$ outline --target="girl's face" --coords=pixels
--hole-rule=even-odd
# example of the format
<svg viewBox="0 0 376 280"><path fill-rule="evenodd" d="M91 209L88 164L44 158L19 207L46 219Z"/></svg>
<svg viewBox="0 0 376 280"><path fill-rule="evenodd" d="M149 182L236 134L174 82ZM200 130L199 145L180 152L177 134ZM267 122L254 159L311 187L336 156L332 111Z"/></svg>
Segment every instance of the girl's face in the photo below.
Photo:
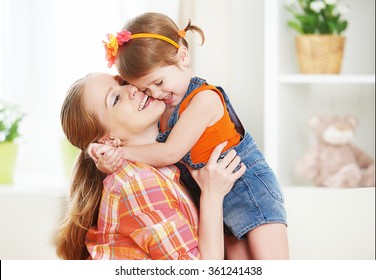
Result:
<svg viewBox="0 0 376 280"><path fill-rule="evenodd" d="M83 98L85 103L86 108L90 111L94 111L98 117L100 122L105 125L109 132L111 137L116 137L120 139L126 140L141 139L148 132L154 131L158 129L157 124L166 107L164 103L146 95L135 87L131 85L125 85L123 80L120 77L102 73L95 73L86 78Z"/></svg>
<svg viewBox="0 0 376 280"><path fill-rule="evenodd" d="M192 74L189 65L189 57L187 53L179 53L179 62L174 65L159 67L154 68L149 74L137 79L126 79L129 83L134 85L139 88L139 90L154 98L164 102L169 107L175 107L181 102L188 88Z"/></svg>

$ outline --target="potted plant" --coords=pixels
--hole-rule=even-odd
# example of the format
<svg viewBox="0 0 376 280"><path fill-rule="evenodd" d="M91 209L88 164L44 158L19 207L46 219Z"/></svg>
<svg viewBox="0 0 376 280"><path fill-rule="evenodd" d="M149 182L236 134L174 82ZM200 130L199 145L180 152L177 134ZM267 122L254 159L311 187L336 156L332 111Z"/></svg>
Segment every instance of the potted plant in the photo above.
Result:
<svg viewBox="0 0 376 280"><path fill-rule="evenodd" d="M293 16L293 20L288 20L288 26L299 33L295 40L300 70L303 73L340 74L342 62L345 42L345 37L341 35L346 29L349 23L341 17L348 12L349 8L345 3L334 0L290 0L286 2L287 11Z"/></svg>
<svg viewBox="0 0 376 280"><path fill-rule="evenodd" d="M19 111L17 106L10 104L8 104L0 100L0 184L11 184L13 181L13 176L17 153L17 145L16 140L20 137L19 130L19 124L23 118L23 114Z"/></svg>

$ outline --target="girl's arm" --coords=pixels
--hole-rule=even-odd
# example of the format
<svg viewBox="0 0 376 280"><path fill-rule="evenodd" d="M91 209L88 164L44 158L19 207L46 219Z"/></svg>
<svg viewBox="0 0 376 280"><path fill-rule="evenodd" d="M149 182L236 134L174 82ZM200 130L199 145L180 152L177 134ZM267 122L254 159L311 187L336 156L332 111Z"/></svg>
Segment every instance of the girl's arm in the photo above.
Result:
<svg viewBox="0 0 376 280"><path fill-rule="evenodd" d="M193 146L201 136L206 128L219 120L223 115L224 111L222 102L219 96L214 91L208 90L199 93L192 99L188 107L180 116L178 121L172 130L165 143L156 143L152 144L135 146L131 145L127 145L123 147L125 158L131 161L140 161L155 166L164 166L178 162Z"/></svg>
<svg viewBox="0 0 376 280"><path fill-rule="evenodd" d="M240 158L236 154L235 150L231 150L223 159L219 164L217 161L221 152L227 143L226 142L217 146L214 150L208 162L204 168L197 170L191 170L192 177L196 180L199 185L201 190L200 203L199 243L199 248L202 259L224 259L224 247L223 224L223 201L224 197L231 189L235 181L243 175L246 169L245 165L241 163L241 168L233 174L233 170L240 164Z"/></svg>

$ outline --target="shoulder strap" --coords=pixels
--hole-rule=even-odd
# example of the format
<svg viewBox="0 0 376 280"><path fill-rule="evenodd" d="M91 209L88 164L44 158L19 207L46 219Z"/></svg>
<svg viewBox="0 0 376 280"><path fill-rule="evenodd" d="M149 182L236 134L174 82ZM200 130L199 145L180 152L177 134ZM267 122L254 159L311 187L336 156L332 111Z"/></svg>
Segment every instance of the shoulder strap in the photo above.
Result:
<svg viewBox="0 0 376 280"><path fill-rule="evenodd" d="M224 99L219 89L212 85L203 84L203 85L193 90L186 98L181 104L179 110L178 115L180 115L188 106L193 97L198 93L205 90L212 90L216 92L220 97L223 104L224 104Z"/></svg>

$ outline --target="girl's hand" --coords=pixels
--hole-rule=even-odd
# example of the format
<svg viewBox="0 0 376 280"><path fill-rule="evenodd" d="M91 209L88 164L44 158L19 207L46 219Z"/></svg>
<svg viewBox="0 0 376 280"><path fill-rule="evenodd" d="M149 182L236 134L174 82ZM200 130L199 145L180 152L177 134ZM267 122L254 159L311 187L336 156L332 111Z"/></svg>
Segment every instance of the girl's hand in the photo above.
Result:
<svg viewBox="0 0 376 280"><path fill-rule="evenodd" d="M196 170L189 168L193 178L194 178L200 187L202 194L219 195L223 197L230 191L235 181L243 175L246 170L245 164L240 163L240 157L236 155L236 151L234 150L229 151L225 157L220 161L218 163L218 159L224 147L226 146L227 142L225 142L220 144L214 149L208 162L205 167L200 169ZM239 164L241 164L240 170L234 171Z"/></svg>
<svg viewBox="0 0 376 280"><path fill-rule="evenodd" d="M123 155L123 151L121 147L115 147L111 145L91 143L88 148L88 153L91 158L95 161L97 167L100 171L104 173L109 174L113 173L119 167L124 163Z"/></svg>
<svg viewBox="0 0 376 280"><path fill-rule="evenodd" d="M98 159L97 151L98 149L101 145L102 144L94 143L90 143L87 149L87 151L88 155L92 158L95 163L97 163Z"/></svg>

